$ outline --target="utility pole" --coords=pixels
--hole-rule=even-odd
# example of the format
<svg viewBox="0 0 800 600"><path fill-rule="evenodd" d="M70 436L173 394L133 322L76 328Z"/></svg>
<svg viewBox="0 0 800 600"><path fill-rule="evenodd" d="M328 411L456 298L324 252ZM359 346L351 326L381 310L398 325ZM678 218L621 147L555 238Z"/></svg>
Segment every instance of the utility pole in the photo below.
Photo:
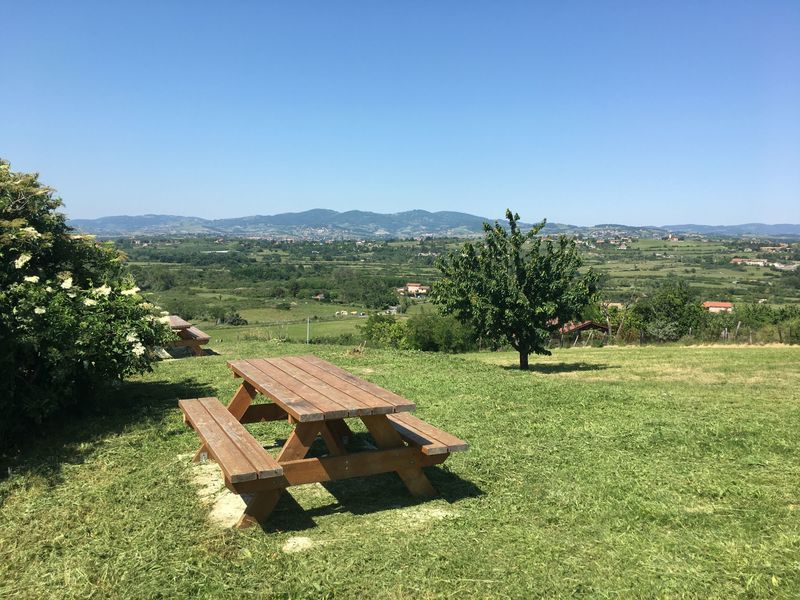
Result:
<svg viewBox="0 0 800 600"><path fill-rule="evenodd" d="M310 317L311 316L307 317L307 336L306 343L309 344L310 344Z"/></svg>

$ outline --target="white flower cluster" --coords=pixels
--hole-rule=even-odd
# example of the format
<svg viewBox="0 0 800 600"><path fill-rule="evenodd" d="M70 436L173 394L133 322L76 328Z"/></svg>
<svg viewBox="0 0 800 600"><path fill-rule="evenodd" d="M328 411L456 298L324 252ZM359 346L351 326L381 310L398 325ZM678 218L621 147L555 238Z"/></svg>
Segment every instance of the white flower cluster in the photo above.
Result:
<svg viewBox="0 0 800 600"><path fill-rule="evenodd" d="M31 260L32 256L27 253L23 253L15 260L14 264L15 268L20 269L28 262Z"/></svg>
<svg viewBox="0 0 800 600"><path fill-rule="evenodd" d="M32 237L30 238L36 239L41 237L41 233L39 233L33 226L29 226L20 229L20 231L24 233L27 237Z"/></svg>

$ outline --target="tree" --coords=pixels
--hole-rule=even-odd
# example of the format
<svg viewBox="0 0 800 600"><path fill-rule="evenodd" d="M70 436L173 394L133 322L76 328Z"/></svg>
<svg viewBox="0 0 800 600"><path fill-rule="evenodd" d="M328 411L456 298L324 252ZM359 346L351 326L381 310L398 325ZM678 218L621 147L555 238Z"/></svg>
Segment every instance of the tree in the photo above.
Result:
<svg viewBox="0 0 800 600"><path fill-rule="evenodd" d="M112 245L97 242L91 237L78 235L66 225L64 215L56 211L61 202L53 196L53 190L42 185L35 174L12 172L8 162L0 160L0 391L0 445L26 430L30 423L39 421L66 406L88 398L105 383L148 370L154 357L148 349L166 344L173 336L168 326L159 321L121 264L122 256Z"/></svg>
<svg viewBox="0 0 800 600"><path fill-rule="evenodd" d="M638 300L633 310L647 332L660 341L676 340L689 333L690 329L699 327L706 316L694 291L685 280L673 276L667 278L655 286L650 293Z"/></svg>
<svg viewBox="0 0 800 600"><path fill-rule="evenodd" d="M449 253L437 262L443 278L433 284L432 297L444 314L452 314L463 323L471 325L479 335L494 343L508 342L518 352L520 369L527 369L530 353L550 355L546 347L550 334L562 324L576 318L595 296L597 277L591 269L585 274L578 273L581 261L574 241L562 235L555 241L537 236L547 221L536 224L525 234L518 228L519 215L506 210L510 232L497 222L492 226L485 222L483 242L466 242L460 251Z"/></svg>

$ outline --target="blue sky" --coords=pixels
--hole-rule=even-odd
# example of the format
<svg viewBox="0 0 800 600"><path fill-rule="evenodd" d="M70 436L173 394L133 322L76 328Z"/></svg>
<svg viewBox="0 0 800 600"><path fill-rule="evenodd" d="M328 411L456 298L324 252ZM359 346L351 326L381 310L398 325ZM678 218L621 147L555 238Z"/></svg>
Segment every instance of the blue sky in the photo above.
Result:
<svg viewBox="0 0 800 600"><path fill-rule="evenodd" d="M463 211L495 218L509 205L529 222L540 218L582 225L613 221L632 224L800 222L800 2L345 2L7 2L3 8L3 83L0 95L0 154L18 170L41 172L43 181L57 188L72 218L151 213L228 217L322 208L392 212L416 208Z"/></svg>

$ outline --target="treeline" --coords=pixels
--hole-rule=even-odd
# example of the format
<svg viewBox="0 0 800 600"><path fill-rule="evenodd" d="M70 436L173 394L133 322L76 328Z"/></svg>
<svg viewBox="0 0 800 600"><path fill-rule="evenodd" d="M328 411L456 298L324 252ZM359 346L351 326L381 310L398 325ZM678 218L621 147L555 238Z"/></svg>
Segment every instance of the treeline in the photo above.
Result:
<svg viewBox="0 0 800 600"><path fill-rule="evenodd" d="M772 306L765 303L736 303L732 312L713 313L704 309L697 292L681 279L673 277L655 286L647 293L633 299L631 303L621 309L614 307L604 311L596 306L588 316L609 326L612 338L617 342L714 342L719 341L763 343L767 342L790 343L800 343L800 305Z"/></svg>

